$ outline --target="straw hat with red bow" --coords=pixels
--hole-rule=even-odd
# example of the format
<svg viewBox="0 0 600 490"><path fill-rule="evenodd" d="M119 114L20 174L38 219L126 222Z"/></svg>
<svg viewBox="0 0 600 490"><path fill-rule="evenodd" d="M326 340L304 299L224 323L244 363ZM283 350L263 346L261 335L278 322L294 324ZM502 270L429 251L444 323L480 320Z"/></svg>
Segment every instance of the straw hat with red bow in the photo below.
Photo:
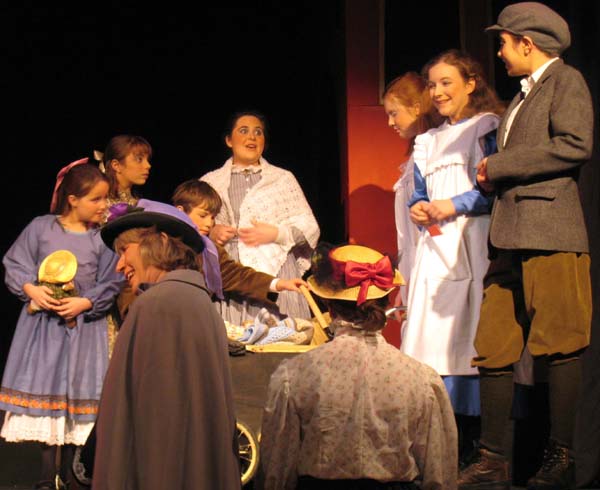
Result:
<svg viewBox="0 0 600 490"><path fill-rule="evenodd" d="M322 298L339 300L356 301L359 306L367 300L381 298L387 295L397 287L405 283L399 271L393 267L390 258L368 247L356 245L345 245L330 250L326 256L313 257L313 274L307 280L313 292Z"/></svg>

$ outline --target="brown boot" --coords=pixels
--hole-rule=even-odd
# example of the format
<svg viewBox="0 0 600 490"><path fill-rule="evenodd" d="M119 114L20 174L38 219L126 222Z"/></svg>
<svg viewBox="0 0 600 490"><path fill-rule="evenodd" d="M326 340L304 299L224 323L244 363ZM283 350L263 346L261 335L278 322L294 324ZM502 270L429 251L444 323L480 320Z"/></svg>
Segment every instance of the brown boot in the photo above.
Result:
<svg viewBox="0 0 600 490"><path fill-rule="evenodd" d="M569 456L569 451L568 447L560 445L555 441L550 439L545 449L542 464L536 475L528 480L527 485L527 490L567 490L575 487L574 482L574 462Z"/></svg>
<svg viewBox="0 0 600 490"><path fill-rule="evenodd" d="M477 455L471 463L459 472L458 481L459 490L510 490L511 480L509 476L509 465L507 459L501 455L480 447Z"/></svg>

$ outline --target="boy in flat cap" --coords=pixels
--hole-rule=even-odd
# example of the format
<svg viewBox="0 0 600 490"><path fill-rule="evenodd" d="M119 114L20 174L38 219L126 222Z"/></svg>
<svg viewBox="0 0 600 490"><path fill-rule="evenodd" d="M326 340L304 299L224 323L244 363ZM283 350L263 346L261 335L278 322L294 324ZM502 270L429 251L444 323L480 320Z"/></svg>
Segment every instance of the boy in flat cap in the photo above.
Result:
<svg viewBox="0 0 600 490"><path fill-rule="evenodd" d="M548 367L550 433L541 468L528 482L528 489L556 489L571 488L574 476L572 441L575 408L580 386L580 355L589 343L591 318L590 262L587 236L577 185L580 167L591 157L593 122L592 102L586 83L578 71L562 62L559 56L570 44L569 26L556 12L536 1L508 5L499 15L498 23L485 29L500 34L499 54L510 76L522 76L522 91L512 100L498 128L498 152L482 160L478 166L478 183L485 190L496 194L490 229L490 267L484 281L484 296L475 344L478 355L473 362L480 369L482 422L481 446L477 459L459 474L460 489L493 488L510 488L509 466L504 443L511 411L513 382L512 364L518 361L525 348Z"/></svg>

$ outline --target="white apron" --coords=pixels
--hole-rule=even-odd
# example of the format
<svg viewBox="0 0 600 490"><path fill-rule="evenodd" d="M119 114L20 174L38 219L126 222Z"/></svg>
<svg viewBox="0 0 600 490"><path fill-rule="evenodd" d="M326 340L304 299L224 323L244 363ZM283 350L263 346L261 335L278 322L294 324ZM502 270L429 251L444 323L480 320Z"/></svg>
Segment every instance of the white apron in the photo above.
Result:
<svg viewBox="0 0 600 490"><path fill-rule="evenodd" d="M407 306L408 295L411 273L415 260L417 242L419 231L416 225L410 220L409 213L408 203L414 191L414 162L412 156L401 166L402 172L401 176L394 186L395 196L395 219L397 234L398 258L398 269L404 278L406 285L400 287L400 292L402 304Z"/></svg>
<svg viewBox="0 0 600 490"><path fill-rule="evenodd" d="M483 291L483 279L489 264L487 257L487 243L489 224L489 215L471 217L461 216L444 221L439 225L443 234L433 237L425 230L420 230L408 301L408 318L402 332L401 351L431 366L441 375L475 375L478 371L470 366L471 360L476 354L473 343L478 321ZM492 114L480 114L454 125L446 123L417 137L415 143L414 160L426 182L427 193L431 201L451 198L473 189L476 175L476 165L484 155L480 138L497 127L498 117Z"/></svg>

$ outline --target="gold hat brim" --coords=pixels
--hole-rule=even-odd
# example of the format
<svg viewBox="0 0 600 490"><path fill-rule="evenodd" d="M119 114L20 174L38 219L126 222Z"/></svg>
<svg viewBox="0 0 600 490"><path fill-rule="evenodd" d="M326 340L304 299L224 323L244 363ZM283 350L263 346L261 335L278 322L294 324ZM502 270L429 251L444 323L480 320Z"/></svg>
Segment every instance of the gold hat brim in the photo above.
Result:
<svg viewBox="0 0 600 490"><path fill-rule="evenodd" d="M362 263L374 263L383 258L383 254L365 246L357 245L345 245L332 250L331 255L334 259L344 262L351 261ZM352 301L356 301L360 290L360 286L356 286L339 290L333 290L320 285L315 281L314 276L310 276L307 280L313 292L320 297L328 299L336 299ZM383 289L373 285L369 286L367 294L367 299L377 299L387 295L399 286L406 284L398 269L394 269L394 287Z"/></svg>
<svg viewBox="0 0 600 490"><path fill-rule="evenodd" d="M40 282L59 283L66 283L70 281L74 278L77 271L77 260L75 255L71 252L67 250L57 250L44 258L39 268L38 275L38 279Z"/></svg>

